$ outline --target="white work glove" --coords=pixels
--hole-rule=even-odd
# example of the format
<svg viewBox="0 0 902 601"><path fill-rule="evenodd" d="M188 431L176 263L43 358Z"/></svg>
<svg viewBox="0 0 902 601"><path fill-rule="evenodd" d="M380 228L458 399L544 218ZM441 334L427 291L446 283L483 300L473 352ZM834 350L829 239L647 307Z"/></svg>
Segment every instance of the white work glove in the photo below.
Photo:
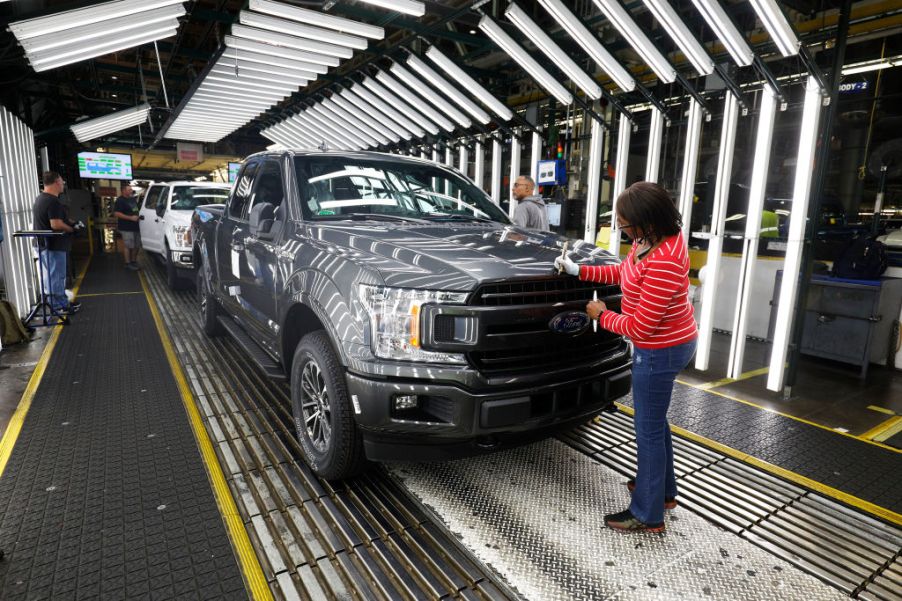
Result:
<svg viewBox="0 0 902 601"><path fill-rule="evenodd" d="M570 275L579 277L579 265L574 262L567 257L556 257L554 261L554 266L559 272L562 270Z"/></svg>

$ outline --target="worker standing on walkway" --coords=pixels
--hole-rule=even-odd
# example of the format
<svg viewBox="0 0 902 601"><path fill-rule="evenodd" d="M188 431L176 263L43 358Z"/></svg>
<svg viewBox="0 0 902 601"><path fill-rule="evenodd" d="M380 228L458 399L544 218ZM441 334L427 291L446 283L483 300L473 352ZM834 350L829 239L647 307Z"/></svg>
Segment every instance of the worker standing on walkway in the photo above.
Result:
<svg viewBox="0 0 902 601"><path fill-rule="evenodd" d="M532 177L520 175L516 180L512 189L512 194L517 203L514 213L513 220L515 225L528 229L543 231L549 231L547 208L542 197L535 194L535 183Z"/></svg>
<svg viewBox="0 0 902 601"><path fill-rule="evenodd" d="M621 313L611 311L601 300L587 303L586 313L602 328L629 338L633 342L632 395L635 412L634 422L638 451L638 468L636 477L627 484L633 496L629 509L605 516L605 525L619 530L660 532L664 530L664 510L675 507L677 492L671 435L667 417L676 375L688 365L696 350L697 328L688 296L689 280L689 260L687 246L681 232L681 218L671 197L662 187L650 182L636 182L617 198L616 217L619 228L633 240L631 251L623 263L606 266L580 266L564 256L556 259L555 266L586 281L620 285L622 292Z"/></svg>
<svg viewBox="0 0 902 601"><path fill-rule="evenodd" d="M42 174L43 190L36 198L33 207L33 229L38 230L51 230L55 232L64 232L66 236L55 236L37 239L39 257L44 277L43 288L46 296L53 310L59 313L74 313L80 308L80 303L70 303L65 293L66 283L68 249L71 243L68 239L75 230L68 222L65 209L59 199L65 187L65 181L58 172L48 171Z"/></svg>
<svg viewBox="0 0 902 601"><path fill-rule="evenodd" d="M138 270L137 255L141 247L140 229L138 222L140 218L137 200L130 185L125 184L122 189L121 195L116 199L114 207L114 215L118 220L117 227L122 237L123 245L122 251L125 267L132 270Z"/></svg>

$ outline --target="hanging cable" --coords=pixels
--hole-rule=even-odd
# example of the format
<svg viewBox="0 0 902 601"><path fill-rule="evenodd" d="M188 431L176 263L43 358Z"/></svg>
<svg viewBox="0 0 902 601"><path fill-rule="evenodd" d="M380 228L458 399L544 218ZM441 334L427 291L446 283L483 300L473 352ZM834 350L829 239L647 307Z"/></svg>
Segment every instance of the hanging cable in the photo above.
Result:
<svg viewBox="0 0 902 601"><path fill-rule="evenodd" d="M858 180L865 180L867 173L866 165L868 161L868 157L873 130L873 128L880 88L883 71L881 68L877 75L869 123L862 164L858 167ZM885 58L886 42L886 38L884 38L881 51L881 61Z"/></svg>

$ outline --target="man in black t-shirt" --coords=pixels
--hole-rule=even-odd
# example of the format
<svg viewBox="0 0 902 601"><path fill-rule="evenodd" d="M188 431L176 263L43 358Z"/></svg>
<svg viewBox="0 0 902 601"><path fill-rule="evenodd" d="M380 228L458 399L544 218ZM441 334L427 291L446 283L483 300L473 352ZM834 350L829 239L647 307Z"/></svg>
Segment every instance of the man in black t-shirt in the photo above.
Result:
<svg viewBox="0 0 902 601"><path fill-rule="evenodd" d="M126 268L133 270L139 270L136 260L138 251L141 247L140 229L138 224L139 218L139 209L137 201L132 189L128 184L122 187L122 194L116 200L114 207L114 215L118 220L117 226L123 241L123 256Z"/></svg>
<svg viewBox="0 0 902 601"><path fill-rule="evenodd" d="M58 172L46 171L42 178L44 186L43 192L36 197L33 208L33 229L38 230L51 230L57 232L65 232L67 236L58 236L38 239L39 256L44 273L44 292L53 309L58 312L75 312L80 307L80 303L70 303L65 293L67 250L69 246L67 238L73 234L74 228L67 222L66 211L58 199L64 188L65 182Z"/></svg>

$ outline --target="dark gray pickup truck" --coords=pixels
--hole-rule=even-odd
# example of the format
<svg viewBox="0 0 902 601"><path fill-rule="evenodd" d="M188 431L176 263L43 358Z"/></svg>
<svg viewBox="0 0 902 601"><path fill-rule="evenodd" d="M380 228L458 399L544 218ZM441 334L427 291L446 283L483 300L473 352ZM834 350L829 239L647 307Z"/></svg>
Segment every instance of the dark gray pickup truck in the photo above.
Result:
<svg viewBox="0 0 902 601"><path fill-rule="evenodd" d="M453 169L415 158L382 153L284 152L254 154L245 161L226 204L198 207L192 224L200 310L207 335L230 334L271 378L288 379L298 437L310 466L325 478L343 478L360 470L366 460L438 460L517 445L584 422L630 390L630 350L624 338L593 327L583 309L594 294L619 309L619 288L586 283L553 271L553 259L561 254L565 239L552 233L521 230L475 185ZM586 264L606 264L617 260L593 245L571 240L570 258Z"/></svg>

